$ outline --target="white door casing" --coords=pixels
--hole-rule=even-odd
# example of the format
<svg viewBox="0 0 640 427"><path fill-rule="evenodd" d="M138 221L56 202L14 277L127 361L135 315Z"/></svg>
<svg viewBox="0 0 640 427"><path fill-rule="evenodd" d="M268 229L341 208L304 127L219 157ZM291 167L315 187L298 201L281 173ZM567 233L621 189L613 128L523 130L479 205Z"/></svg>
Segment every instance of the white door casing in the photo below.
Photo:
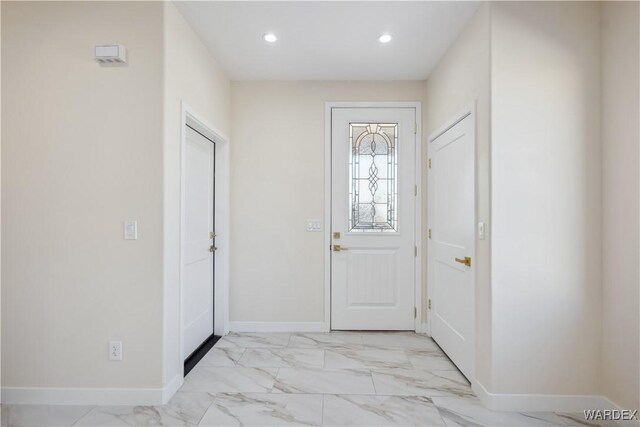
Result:
<svg viewBox="0 0 640 427"><path fill-rule="evenodd" d="M331 328L338 330L415 330L414 311L415 304L416 222L416 108L333 108L331 112L331 250ZM374 158L365 154L373 139L378 155ZM371 224L371 197L375 198L375 225ZM360 155L354 153L353 145L360 143L363 148ZM397 191L396 199L391 195Z"/></svg>
<svg viewBox="0 0 640 427"><path fill-rule="evenodd" d="M182 255L184 288L183 295L182 323L183 327L183 357L187 357L213 333L214 263L214 255L210 248L213 243L210 233L214 231L214 182L215 144L194 130L187 126L186 131L184 158L184 222Z"/></svg>
<svg viewBox="0 0 640 427"><path fill-rule="evenodd" d="M429 140L428 198L430 238L428 252L429 297L431 301L430 326L432 337L467 378L473 382L475 371L475 115L472 108Z"/></svg>

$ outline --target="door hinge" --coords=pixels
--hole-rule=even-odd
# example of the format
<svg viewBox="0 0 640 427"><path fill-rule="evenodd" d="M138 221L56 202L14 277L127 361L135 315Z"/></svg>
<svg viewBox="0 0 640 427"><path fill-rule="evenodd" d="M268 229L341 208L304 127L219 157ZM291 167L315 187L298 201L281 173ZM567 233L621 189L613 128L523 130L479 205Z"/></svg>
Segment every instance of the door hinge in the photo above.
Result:
<svg viewBox="0 0 640 427"><path fill-rule="evenodd" d="M428 230L428 237L430 240L432 236L432 232L430 228Z"/></svg>
<svg viewBox="0 0 640 427"><path fill-rule="evenodd" d="M431 299L428 299L428 309L431 309Z"/></svg>
<svg viewBox="0 0 640 427"><path fill-rule="evenodd" d="M417 257L417 252L418 254L417 247L417 246L414 246L414 256Z"/></svg>
<svg viewBox="0 0 640 427"><path fill-rule="evenodd" d="M417 134L417 122L414 122L414 134Z"/></svg>
<svg viewBox="0 0 640 427"><path fill-rule="evenodd" d="M428 168L431 169L432 164L431 159L430 157L428 160Z"/></svg>
<svg viewBox="0 0 640 427"><path fill-rule="evenodd" d="M414 319L417 318L417 309L418 308L414 307Z"/></svg>
<svg viewBox="0 0 640 427"><path fill-rule="evenodd" d="M417 196L418 192L418 188L417 185L414 185L414 196Z"/></svg>

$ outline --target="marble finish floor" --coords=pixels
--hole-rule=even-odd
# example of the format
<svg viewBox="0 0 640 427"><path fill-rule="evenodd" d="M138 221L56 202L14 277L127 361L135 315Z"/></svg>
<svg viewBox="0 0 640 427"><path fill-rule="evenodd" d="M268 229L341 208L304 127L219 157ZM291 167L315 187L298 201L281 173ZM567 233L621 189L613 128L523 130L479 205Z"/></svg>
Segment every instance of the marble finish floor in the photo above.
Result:
<svg viewBox="0 0 640 427"><path fill-rule="evenodd" d="M333 332L319 333L230 334L219 341L185 379L185 383L168 404L160 406L76 406L2 405L2 426L316 426L598 426L584 421L580 414L495 412L485 409L474 395L469 384L434 342L426 336L402 332Z"/></svg>

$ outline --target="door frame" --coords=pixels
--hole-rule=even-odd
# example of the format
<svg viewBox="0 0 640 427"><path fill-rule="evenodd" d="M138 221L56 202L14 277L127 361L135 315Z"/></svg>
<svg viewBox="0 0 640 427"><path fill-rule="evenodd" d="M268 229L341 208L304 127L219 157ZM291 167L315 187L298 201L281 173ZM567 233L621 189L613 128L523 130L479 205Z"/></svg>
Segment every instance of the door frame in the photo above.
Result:
<svg viewBox="0 0 640 427"><path fill-rule="evenodd" d="M425 161L427 164L431 156L431 143L436 139L468 116L472 117L473 125L473 135L474 183L473 195L474 193L474 210L473 214L474 244L470 249L473 262L471 268L471 272L473 283L472 292L474 329L472 347L473 351L470 381L475 381L476 361L476 335L475 328L477 323L476 314L477 256L476 258L478 241L477 233L478 205L478 187L477 148L477 126L476 101L474 100L427 137L427 150ZM433 261L431 240L427 238L427 274L426 293L428 298L431 299L433 291ZM433 216L431 195L433 194L433 182L427 175L427 229L431 228L431 219ZM431 337L431 310L427 310L427 316L426 333Z"/></svg>
<svg viewBox="0 0 640 427"><path fill-rule="evenodd" d="M188 355L184 355L183 318L184 290L184 271L183 258L185 219L185 171L186 129L187 125L215 143L214 213L217 250L214 254L214 320L214 335L226 335L229 331L229 314L228 310L229 286L229 233L230 229L229 198L229 138L223 133L204 119L183 101L181 107L181 128L180 195L180 285L179 320L180 325L179 340L181 364Z"/></svg>
<svg viewBox="0 0 640 427"><path fill-rule="evenodd" d="M325 246L324 255L325 260L324 277L325 294L324 299L324 324L323 331L331 331L331 242L332 186L332 110L342 108L402 108L415 109L415 119L416 123L415 136L415 183L417 190L414 209L415 213L414 242L417 248L417 253L414 259L414 304L416 311L414 322L415 332L423 333L422 318L422 295L421 276L422 268L421 264L422 250L422 191L421 150L422 140L421 136L422 124L421 101L365 102L350 102L325 102L325 221L324 242Z"/></svg>

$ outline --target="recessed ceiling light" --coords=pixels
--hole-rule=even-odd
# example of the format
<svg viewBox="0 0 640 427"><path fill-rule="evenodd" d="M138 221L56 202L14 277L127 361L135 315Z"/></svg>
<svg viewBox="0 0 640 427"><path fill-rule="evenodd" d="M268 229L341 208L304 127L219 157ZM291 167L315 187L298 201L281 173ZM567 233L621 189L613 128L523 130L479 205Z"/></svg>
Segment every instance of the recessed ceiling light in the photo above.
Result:
<svg viewBox="0 0 640 427"><path fill-rule="evenodd" d="M275 34L271 33L267 33L263 35L263 38L266 42L273 43L277 41L277 37Z"/></svg>
<svg viewBox="0 0 640 427"><path fill-rule="evenodd" d="M386 44L392 40L392 36L388 34L381 34L378 39L380 43Z"/></svg>

